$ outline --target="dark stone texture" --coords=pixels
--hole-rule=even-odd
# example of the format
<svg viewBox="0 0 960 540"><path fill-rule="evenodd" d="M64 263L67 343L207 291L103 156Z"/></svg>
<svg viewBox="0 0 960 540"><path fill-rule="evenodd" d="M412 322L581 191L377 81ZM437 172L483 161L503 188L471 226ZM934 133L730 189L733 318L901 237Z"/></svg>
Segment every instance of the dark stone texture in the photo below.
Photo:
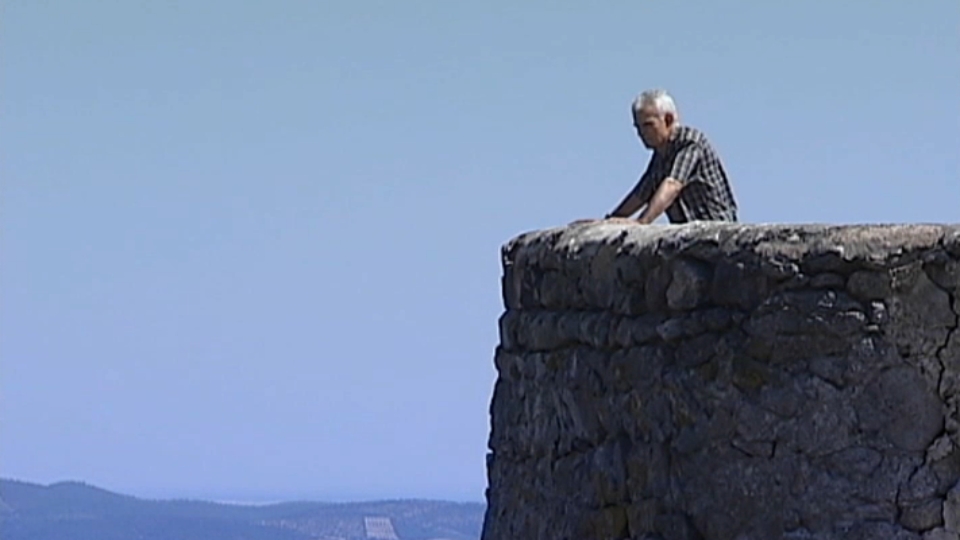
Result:
<svg viewBox="0 0 960 540"><path fill-rule="evenodd" d="M498 376L491 403L488 509L483 539L581 539L738 540L759 539L959 539L960 517L960 227L925 225L841 226L700 224L660 226L600 223L526 233L503 246L503 313L495 359Z"/></svg>

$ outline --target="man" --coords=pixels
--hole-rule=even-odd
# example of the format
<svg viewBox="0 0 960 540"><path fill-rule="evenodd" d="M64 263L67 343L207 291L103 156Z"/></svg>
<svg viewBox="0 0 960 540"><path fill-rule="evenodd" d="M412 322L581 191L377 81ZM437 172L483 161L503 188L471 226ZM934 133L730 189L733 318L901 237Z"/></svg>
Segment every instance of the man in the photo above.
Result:
<svg viewBox="0 0 960 540"><path fill-rule="evenodd" d="M645 224L651 223L665 212L671 223L685 223L693 221L719 221L736 222L738 207L720 159L703 133L694 128L680 124L676 105L670 95L662 90L648 90L637 96L632 105L634 124L645 147L653 150L647 169L634 187L614 210L603 219L628 218L638 210L645 206L635 221Z"/></svg>

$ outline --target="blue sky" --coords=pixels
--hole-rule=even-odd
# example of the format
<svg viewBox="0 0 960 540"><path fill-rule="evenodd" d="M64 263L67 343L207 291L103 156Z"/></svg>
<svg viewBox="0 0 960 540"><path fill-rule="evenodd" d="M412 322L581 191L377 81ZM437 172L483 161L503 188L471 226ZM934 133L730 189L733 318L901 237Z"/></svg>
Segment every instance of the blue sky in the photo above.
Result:
<svg viewBox="0 0 960 540"><path fill-rule="evenodd" d="M625 2L409 2L8 0L2 6L0 42L0 476L39 482L78 479L134 495L259 500L303 498L337 500L416 496L483 501L488 414L499 302L499 246L520 232L605 214L635 182L649 157L632 131L629 102L643 88L665 87L677 97L682 121L706 131L729 169L744 222L957 222L960 206L960 5L953 0Z"/></svg>

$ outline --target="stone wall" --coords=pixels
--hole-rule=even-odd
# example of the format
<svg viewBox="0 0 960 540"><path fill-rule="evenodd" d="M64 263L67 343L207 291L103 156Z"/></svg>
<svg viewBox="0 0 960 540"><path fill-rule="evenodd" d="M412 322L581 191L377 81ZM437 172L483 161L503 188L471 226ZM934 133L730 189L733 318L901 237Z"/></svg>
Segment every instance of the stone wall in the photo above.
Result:
<svg viewBox="0 0 960 540"><path fill-rule="evenodd" d="M483 540L644 539L684 540L859 539L957 539L960 528L960 331L960 226L767 226L696 224L679 226L600 223L534 232L519 236L503 247L503 289L505 306L495 358L498 374L491 406L488 505Z"/></svg>

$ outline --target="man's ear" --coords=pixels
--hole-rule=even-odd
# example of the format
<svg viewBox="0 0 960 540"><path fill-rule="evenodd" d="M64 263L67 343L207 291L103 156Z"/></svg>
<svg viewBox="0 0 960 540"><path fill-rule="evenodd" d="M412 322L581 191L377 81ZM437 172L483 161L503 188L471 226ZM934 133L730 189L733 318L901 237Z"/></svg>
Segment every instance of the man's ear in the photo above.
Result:
<svg viewBox="0 0 960 540"><path fill-rule="evenodd" d="M673 127L674 124L676 120L675 115L672 113L668 112L664 114L664 121L667 128Z"/></svg>

